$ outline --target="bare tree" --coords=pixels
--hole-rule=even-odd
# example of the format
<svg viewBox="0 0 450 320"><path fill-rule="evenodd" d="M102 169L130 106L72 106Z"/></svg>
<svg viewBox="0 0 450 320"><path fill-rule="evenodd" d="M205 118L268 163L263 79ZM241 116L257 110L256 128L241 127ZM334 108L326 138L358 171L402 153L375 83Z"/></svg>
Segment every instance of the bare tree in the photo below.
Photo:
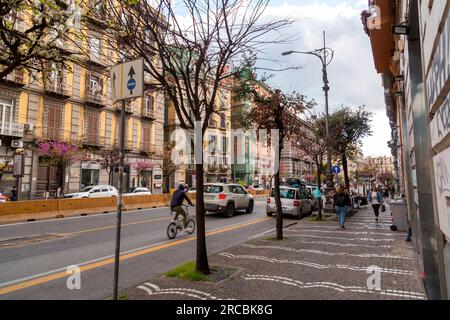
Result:
<svg viewBox="0 0 450 320"><path fill-rule="evenodd" d="M319 117L311 112L310 115L304 122L304 126L295 134L295 141L297 141L297 147L301 150L315 162L317 169L316 181L318 190L321 190L322 184L321 178L323 171L323 160L329 146L331 147L339 134L342 128L334 128L329 132L328 139L324 134L325 131L323 115ZM319 199L318 214L318 219L322 221L322 199Z"/></svg>
<svg viewBox="0 0 450 320"><path fill-rule="evenodd" d="M75 1L69 6L65 0L0 0L0 14L2 18L0 24L0 79L4 78L14 70L22 68L31 71L42 71L48 69L49 63L56 63L70 69L70 62L81 64L83 51L79 41L83 36L80 23L82 18L81 9ZM71 44L76 50L63 46L64 41Z"/></svg>
<svg viewBox="0 0 450 320"><path fill-rule="evenodd" d="M183 166L183 163L175 163L172 159L172 152L174 148L175 144L174 142L168 142L164 144L162 152L157 156L153 159L160 160L156 165L161 168L163 174L164 182L164 193L170 193L170 178L177 170Z"/></svg>
<svg viewBox="0 0 450 320"><path fill-rule="evenodd" d="M115 148L113 149L102 149L98 152L99 160L100 164L104 167L108 174L108 181L109 185L112 185L112 172L117 166L118 168L120 155L119 149Z"/></svg>
<svg viewBox="0 0 450 320"><path fill-rule="evenodd" d="M216 97L221 86L227 85L227 81L231 76L233 67L240 68L243 55L250 50L261 50L270 43L282 42L279 32L272 42L268 40L267 34L292 24L290 19L277 20L260 23L261 18L270 0L215 0L184 0L180 1L166 0L155 1L153 6L150 1L108 0L107 16L108 28L104 28L107 34L117 34L118 49L126 58L139 57L144 58L145 70L152 78L153 89L163 90L173 105L181 128L191 132L191 139L197 150L202 150L204 145L203 136L208 126L210 116L217 111ZM210 273L206 250L203 187L203 156L198 153L195 158L197 198L196 207L197 235L197 249L196 270L205 274ZM194 130L197 125L203 137L194 142Z"/></svg>
<svg viewBox="0 0 450 320"><path fill-rule="evenodd" d="M311 104L305 101L305 97L297 93L285 94L278 89L263 95L258 93L258 89L253 91L254 100L256 105L246 114L247 122L251 122L254 127L258 130L264 129L268 131L270 143L275 144L272 134L272 130L276 130L278 137L278 145L274 145L275 149L275 158L278 163L274 173L274 182L275 200L277 212L276 229L276 236L278 240L283 240L283 219L280 192L280 179L279 166L281 155L285 145L295 133L299 131L302 123L299 117L302 112L307 108L311 108Z"/></svg>

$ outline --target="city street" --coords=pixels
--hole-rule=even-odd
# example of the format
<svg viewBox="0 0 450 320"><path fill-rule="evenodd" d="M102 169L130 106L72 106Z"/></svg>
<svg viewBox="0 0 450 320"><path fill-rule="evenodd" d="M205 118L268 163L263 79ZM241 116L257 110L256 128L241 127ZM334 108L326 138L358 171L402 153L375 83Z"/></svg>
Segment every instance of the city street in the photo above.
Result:
<svg viewBox="0 0 450 320"><path fill-rule="evenodd" d="M113 261L116 213L0 226L0 299L100 299L108 297L112 293L113 271ZM120 289L129 288L195 257L195 233L189 237L182 233L173 240L169 241L166 235L166 228L171 218L168 208L164 207L124 213L122 221L122 259L120 271ZM207 244L209 254L215 253L249 240L249 238L274 228L276 219L267 217L265 213L265 199L256 199L254 214L239 213L228 219L216 214L208 214L206 218ZM70 274L66 274L67 267L71 265L81 266L81 290L69 290L65 285ZM194 208L190 208L190 215L194 215ZM287 218L285 224L295 221Z"/></svg>

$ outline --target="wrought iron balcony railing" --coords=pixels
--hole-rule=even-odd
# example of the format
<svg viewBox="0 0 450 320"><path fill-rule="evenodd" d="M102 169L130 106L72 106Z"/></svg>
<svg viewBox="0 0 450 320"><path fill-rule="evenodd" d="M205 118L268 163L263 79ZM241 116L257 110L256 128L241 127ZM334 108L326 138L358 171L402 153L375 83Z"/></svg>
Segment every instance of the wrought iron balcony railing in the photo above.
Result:
<svg viewBox="0 0 450 320"><path fill-rule="evenodd" d="M20 123L6 122L0 122L0 135L16 137L23 137L24 133L24 125Z"/></svg>

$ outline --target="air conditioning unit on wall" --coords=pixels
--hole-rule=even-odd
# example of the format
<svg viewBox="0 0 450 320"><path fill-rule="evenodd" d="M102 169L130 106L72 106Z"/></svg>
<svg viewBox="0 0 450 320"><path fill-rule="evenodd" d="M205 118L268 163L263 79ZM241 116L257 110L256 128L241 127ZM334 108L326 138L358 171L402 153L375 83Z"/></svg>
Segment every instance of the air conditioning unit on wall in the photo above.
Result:
<svg viewBox="0 0 450 320"><path fill-rule="evenodd" d="M33 125L28 123L25 123L24 126L24 130L27 131L32 131L33 129Z"/></svg>
<svg viewBox="0 0 450 320"><path fill-rule="evenodd" d="M12 140L11 143L11 147L16 148L23 148L23 141L21 140Z"/></svg>

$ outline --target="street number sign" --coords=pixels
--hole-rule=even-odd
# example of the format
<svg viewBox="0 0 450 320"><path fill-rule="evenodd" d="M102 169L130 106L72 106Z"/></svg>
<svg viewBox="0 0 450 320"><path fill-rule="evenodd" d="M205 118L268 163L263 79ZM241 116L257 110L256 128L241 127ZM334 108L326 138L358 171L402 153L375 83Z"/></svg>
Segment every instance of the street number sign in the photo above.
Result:
<svg viewBox="0 0 450 320"><path fill-rule="evenodd" d="M113 103L123 100L139 97L143 95L144 81L144 64L142 59L138 59L118 64L111 68L110 72L110 76L112 89L112 97Z"/></svg>

